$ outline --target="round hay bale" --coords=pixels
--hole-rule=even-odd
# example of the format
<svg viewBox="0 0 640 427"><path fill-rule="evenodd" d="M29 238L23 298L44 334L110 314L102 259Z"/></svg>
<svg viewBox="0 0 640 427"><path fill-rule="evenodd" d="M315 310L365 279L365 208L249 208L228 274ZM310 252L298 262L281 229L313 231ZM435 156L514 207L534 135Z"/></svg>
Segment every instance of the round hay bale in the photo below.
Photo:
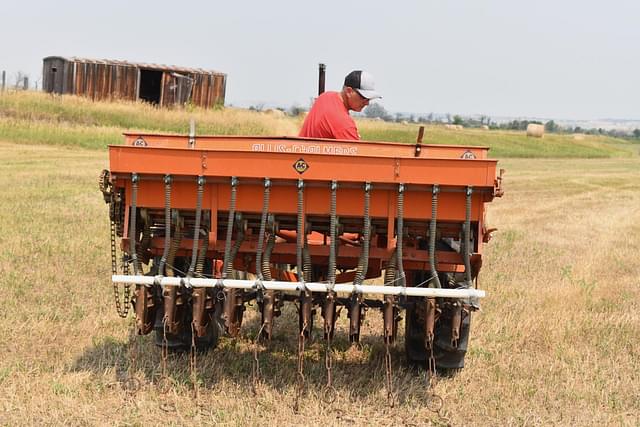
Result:
<svg viewBox="0 0 640 427"><path fill-rule="evenodd" d="M489 130L489 126L487 125L482 125L481 128L483 130Z"/></svg>
<svg viewBox="0 0 640 427"><path fill-rule="evenodd" d="M527 127L526 134L528 137L532 137L541 138L544 136L544 126L545 125L529 123Z"/></svg>
<svg viewBox="0 0 640 427"><path fill-rule="evenodd" d="M574 134L573 137L574 140L580 141L585 139L585 135L583 134Z"/></svg>

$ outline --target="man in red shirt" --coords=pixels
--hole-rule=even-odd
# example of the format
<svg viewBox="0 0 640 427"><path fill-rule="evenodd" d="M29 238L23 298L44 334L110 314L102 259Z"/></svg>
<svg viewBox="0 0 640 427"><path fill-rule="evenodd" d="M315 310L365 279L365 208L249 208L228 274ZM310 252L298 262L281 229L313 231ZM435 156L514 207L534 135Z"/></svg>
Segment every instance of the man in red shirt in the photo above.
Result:
<svg viewBox="0 0 640 427"><path fill-rule="evenodd" d="M359 112L368 105L370 100L382 97L375 90L373 76L366 71L356 70L347 75L341 92L325 92L319 96L306 117L299 135L301 137L353 140L359 140L360 136L355 123L349 114L350 110Z"/></svg>

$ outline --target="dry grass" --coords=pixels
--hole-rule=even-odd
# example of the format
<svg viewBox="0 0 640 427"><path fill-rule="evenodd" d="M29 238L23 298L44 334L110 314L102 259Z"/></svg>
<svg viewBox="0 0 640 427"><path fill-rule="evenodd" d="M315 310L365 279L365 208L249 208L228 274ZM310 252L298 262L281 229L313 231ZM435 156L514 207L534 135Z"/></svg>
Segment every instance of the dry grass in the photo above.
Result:
<svg viewBox="0 0 640 427"><path fill-rule="evenodd" d="M39 92L21 91L0 92L0 134L3 140L28 144L42 144L72 146L79 146L85 148L103 149L109 144L121 144L123 131L137 131L187 134L191 118L195 121L198 134L230 135L296 135L299 128L298 120L284 117L275 117L262 113L235 108L205 109L195 107L170 109L156 107L146 103L125 101L103 102L94 102L89 99L67 95L53 95Z"/></svg>
<svg viewBox="0 0 640 427"><path fill-rule="evenodd" d="M256 397L251 394L252 338L256 331L255 316L249 315L240 340L222 339L220 348L198 359L199 400L193 399L187 357L173 354L168 361L173 387L164 395L156 386L160 373L160 355L149 336L136 341L136 375L143 388L130 398L120 384L131 362L128 338L131 322L119 319L114 311L109 274L107 210L97 189L97 174L107 163L105 152L0 143L0 186L3 198L0 211L0 425L308 425L388 425L444 423L422 404L423 377L403 367L401 344L393 352L395 379L402 401L393 409L386 408L380 314L369 311L363 348L349 348L343 331L336 340L334 377L338 395L332 406L319 399L325 379L322 341L308 345L306 370L309 389L297 415L291 409L295 394L296 320L291 312L277 322L276 338L271 349L260 354L263 379ZM435 391L444 398L446 415L454 425L639 425L640 405L639 289L640 233L640 160L636 158L589 160L511 160L500 163L507 168L506 196L490 205L490 221L500 229L488 246L480 284L490 294L474 319L467 367L454 377L440 379ZM159 407L168 403L168 413Z"/></svg>
<svg viewBox="0 0 640 427"><path fill-rule="evenodd" d="M187 134L191 118L196 121L198 135L297 135L302 123L302 117L279 116L235 108L206 109L190 107L184 108L158 108L145 103L124 101L96 102L81 97L65 95L61 96L29 91L0 91L0 134L3 140L25 144L42 144L89 148L102 150L109 144L118 144L122 142L121 134L126 131ZM549 134L543 139L527 138L524 131L492 131L476 129L451 130L439 125L430 125L425 128L424 144L481 145L491 147L490 157L500 159L509 157L526 158L595 158L626 157L637 154L640 146L637 142L605 136L586 135L583 139L575 140L571 135ZM357 124L364 140L415 143L419 127L415 124L391 123L361 118L357 118Z"/></svg>

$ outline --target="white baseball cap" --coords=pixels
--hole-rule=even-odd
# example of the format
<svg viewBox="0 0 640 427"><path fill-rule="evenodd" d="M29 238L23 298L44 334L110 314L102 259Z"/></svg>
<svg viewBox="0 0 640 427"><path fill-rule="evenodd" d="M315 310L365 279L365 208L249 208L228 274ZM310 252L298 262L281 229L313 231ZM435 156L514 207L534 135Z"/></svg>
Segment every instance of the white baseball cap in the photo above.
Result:
<svg viewBox="0 0 640 427"><path fill-rule="evenodd" d="M350 87L357 91L362 96L370 100L383 97L379 93L375 91L375 85L373 76L368 72L360 70L356 70L351 72L345 77L344 86Z"/></svg>

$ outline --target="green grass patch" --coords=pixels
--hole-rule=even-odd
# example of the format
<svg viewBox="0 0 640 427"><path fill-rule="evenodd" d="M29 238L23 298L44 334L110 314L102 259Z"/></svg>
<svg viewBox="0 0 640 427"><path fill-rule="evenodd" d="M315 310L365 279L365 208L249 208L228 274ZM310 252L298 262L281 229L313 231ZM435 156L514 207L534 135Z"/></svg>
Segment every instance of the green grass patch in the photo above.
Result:
<svg viewBox="0 0 640 427"><path fill-rule="evenodd" d="M122 144L122 129L113 127L76 125L67 123L55 123L47 121L16 119L9 119L0 117L0 135L3 140L26 144L39 144L100 149L106 148L108 144Z"/></svg>
<svg viewBox="0 0 640 427"><path fill-rule="evenodd" d="M426 126L423 143L430 144L485 146L490 147L490 157L497 158L607 158L637 156L639 145L626 140L604 136L586 136L581 140L574 139L573 135L548 134L541 138L535 138L527 137L525 131L493 131L477 129L451 130L440 126ZM396 141L414 144L418 135L419 125L411 124L382 123L377 121L361 120L358 125L363 139L370 140Z"/></svg>
<svg viewBox="0 0 640 427"><path fill-rule="evenodd" d="M110 144L121 144L123 132L132 131L178 134L186 134L189 130L190 119L195 120L198 134L219 135L296 135L301 125L301 118L279 117L257 112L232 108L203 109L194 107L180 108L158 108L148 104L128 101L96 102L81 97L52 95L38 92L9 91L0 94L0 139L23 144L41 144L99 149L103 149ZM430 144L489 146L491 158L612 158L638 156L640 144L606 136L586 136L578 141L571 135L547 134L543 139L526 137L525 132L477 130L473 129L453 130L433 125L427 127L423 143ZM363 140L415 143L419 126L412 124L389 123L364 119L357 120Z"/></svg>

